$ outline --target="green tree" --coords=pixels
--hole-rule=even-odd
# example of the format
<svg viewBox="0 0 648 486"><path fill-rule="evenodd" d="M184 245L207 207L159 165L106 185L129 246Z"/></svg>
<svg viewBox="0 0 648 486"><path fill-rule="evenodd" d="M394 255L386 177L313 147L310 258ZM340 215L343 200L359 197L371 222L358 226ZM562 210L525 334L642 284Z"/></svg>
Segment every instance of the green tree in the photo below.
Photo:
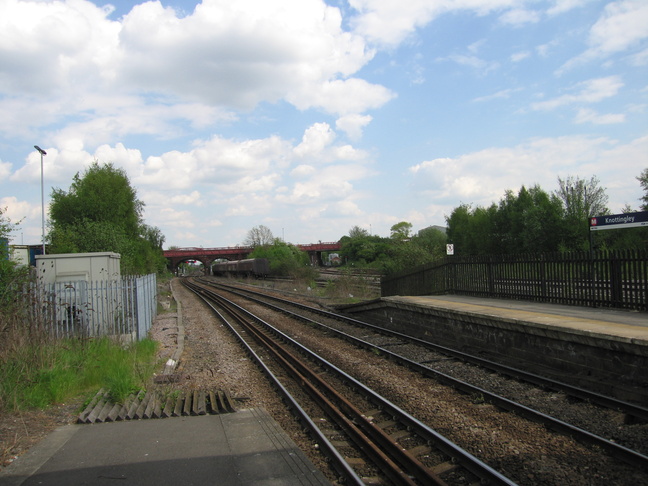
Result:
<svg viewBox="0 0 648 486"><path fill-rule="evenodd" d="M387 258L387 249L392 242L387 243L386 239L376 235L371 235L365 230L357 226L355 226L350 229L348 236L343 236L340 240L340 255L343 263L348 265L373 266L378 266L380 261Z"/></svg>
<svg viewBox="0 0 648 486"><path fill-rule="evenodd" d="M563 202L564 219L562 247L567 250L585 250L589 248L589 217L610 214L607 207L608 199L604 188L600 187L598 178L593 175L589 181L577 177L569 176L564 180L558 177L559 189L554 193Z"/></svg>
<svg viewBox="0 0 648 486"><path fill-rule="evenodd" d="M278 275L299 277L303 277L304 271L309 265L308 254L295 246L284 242L277 237L272 243L256 247L250 255L250 258L266 258L269 262L272 275Z"/></svg>
<svg viewBox="0 0 648 486"><path fill-rule="evenodd" d="M403 221L393 225L390 230L390 237L397 241L404 241L410 239L411 236L412 224L408 222Z"/></svg>
<svg viewBox="0 0 648 486"><path fill-rule="evenodd" d="M560 199L554 195L549 195L537 185L527 190L523 185L516 196L512 191L506 191L505 196L500 202L495 217L496 223L496 237L498 248L490 253L521 253L551 251L557 251L559 247L563 213Z"/></svg>
<svg viewBox="0 0 648 486"><path fill-rule="evenodd" d="M460 255L465 255L476 254L478 249L474 248L471 236L472 228L472 210L471 205L462 203L452 211L450 215L446 217L447 227L447 234L448 242L454 244L455 250L455 254Z"/></svg>
<svg viewBox="0 0 648 486"><path fill-rule="evenodd" d="M164 239L159 229L145 225L142 219L144 203L139 200L124 170L115 168L112 163L101 165L95 160L82 175L76 174L68 191L57 188L53 189L50 210L50 231L48 235L51 253L67 253L112 251L121 254L121 269L123 274L139 274L164 271L165 263L161 249Z"/></svg>
<svg viewBox="0 0 648 486"><path fill-rule="evenodd" d="M352 238L362 237L366 237L370 236L368 230L362 228L356 225L349 230L349 237Z"/></svg>
<svg viewBox="0 0 648 486"><path fill-rule="evenodd" d="M420 230L416 236L412 238L412 243L425 251L434 259L440 258L444 256L446 251L447 237L445 232L439 229L430 227Z"/></svg>
<svg viewBox="0 0 648 486"><path fill-rule="evenodd" d="M641 209L644 211L648 211L648 167L642 171L641 175L637 177L638 182L639 181L642 188L645 194L641 197L642 204Z"/></svg>
<svg viewBox="0 0 648 486"><path fill-rule="evenodd" d="M54 224L65 226L73 226L86 221L105 222L112 227L121 229L129 237L137 237L142 223L142 212L145 204L136 198L136 190L132 187L124 170L115 168L111 163L101 165L95 160L86 170L81 177L78 172L74 177L70 189L66 192L60 189L54 189L52 193L52 202L50 208L50 216Z"/></svg>
<svg viewBox="0 0 648 486"><path fill-rule="evenodd" d="M256 248L262 246L272 245L275 241L274 237L271 230L267 227L263 225L260 225L250 229L242 245Z"/></svg>
<svg viewBox="0 0 648 486"><path fill-rule="evenodd" d="M28 280L28 268L18 265L9 259L9 248L8 244L12 233L18 229L20 222L16 223L12 222L10 218L6 216L7 208L0 208L0 335L7 323L1 316L7 314L17 303L14 298L15 292L15 287Z"/></svg>

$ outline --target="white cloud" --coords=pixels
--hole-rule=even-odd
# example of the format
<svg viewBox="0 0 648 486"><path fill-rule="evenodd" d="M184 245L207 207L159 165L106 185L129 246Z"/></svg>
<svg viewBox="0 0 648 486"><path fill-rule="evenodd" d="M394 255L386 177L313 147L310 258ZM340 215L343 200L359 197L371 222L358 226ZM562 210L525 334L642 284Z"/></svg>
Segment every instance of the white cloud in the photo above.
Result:
<svg viewBox="0 0 648 486"><path fill-rule="evenodd" d="M462 66L465 66L481 72L482 74L486 74L491 71L495 70L499 67L499 63L491 61L487 61L475 55L457 54L452 54L446 58L442 58L439 60L450 60Z"/></svg>
<svg viewBox="0 0 648 486"><path fill-rule="evenodd" d="M581 124L582 123L591 123L596 125L615 124L625 122L625 114L600 114L593 110L589 109L581 108L578 112L575 119L575 123Z"/></svg>
<svg viewBox="0 0 648 486"><path fill-rule="evenodd" d="M327 123L316 123L305 131L301 142L294 150L295 155L302 158L308 158L320 153L327 147L331 145L336 137L336 135Z"/></svg>
<svg viewBox="0 0 648 486"><path fill-rule="evenodd" d="M496 11L505 11L511 8L516 8L521 4L520 0L457 0L450 2L442 0L411 0L404 2L397 0L350 0L349 5L359 13L352 21L354 30L374 43L392 47L398 45L412 35L415 30L426 25L443 14L464 11L473 12L479 15L484 15Z"/></svg>
<svg viewBox="0 0 648 486"><path fill-rule="evenodd" d="M584 6L588 3L592 2L594 0L553 0L554 6L548 9L547 12L548 15L556 15L568 12L570 10Z"/></svg>
<svg viewBox="0 0 648 486"><path fill-rule="evenodd" d="M504 13L500 18L500 22L506 25L510 25L516 27L522 27L527 24L538 23L541 17L538 12L521 8L514 8Z"/></svg>
<svg viewBox="0 0 648 486"><path fill-rule="evenodd" d="M597 56L605 56L609 54L626 50L644 39L648 38L648 4L643 0L625 0L607 4L602 16L590 30L589 42L592 47L590 53Z"/></svg>
<svg viewBox="0 0 648 486"><path fill-rule="evenodd" d="M510 58L512 62L519 62L523 60L528 58L531 55L529 51L520 51L513 54L512 54Z"/></svg>
<svg viewBox="0 0 648 486"><path fill-rule="evenodd" d="M199 191L195 190L188 194L182 194L171 197L170 202L174 204L189 205L194 205L201 206L202 204L201 195Z"/></svg>
<svg viewBox="0 0 648 486"><path fill-rule="evenodd" d="M290 172L291 177L298 179L302 179L312 175L316 172L316 168L311 165L301 164L294 169Z"/></svg>
<svg viewBox="0 0 648 486"><path fill-rule="evenodd" d="M372 118L370 115L349 114L336 120L336 128L343 131L353 140L357 140L362 137L363 129L371 122Z"/></svg>
<svg viewBox="0 0 648 486"><path fill-rule="evenodd" d="M577 65L592 61L597 59L606 58L616 53L626 51L648 38L648 3L643 0L620 0L606 5L602 15L590 29L588 43L590 47L582 54L568 61L559 71L560 73Z"/></svg>
<svg viewBox="0 0 648 486"><path fill-rule="evenodd" d="M515 88L509 88L507 89L501 90L493 94L480 97L474 99L473 101L478 102L490 101L498 99L508 99L513 93L521 91L519 88L513 89Z"/></svg>
<svg viewBox="0 0 648 486"><path fill-rule="evenodd" d="M619 76L610 76L608 77L593 79L579 83L574 88L577 93L563 95L556 98L545 101L533 103L531 106L533 110L552 110L562 106L577 103L595 103L611 97L615 96L624 85Z"/></svg>
<svg viewBox="0 0 648 486"><path fill-rule="evenodd" d="M3 180L9 177L12 168L12 164L7 162L2 162L0 159L0 180Z"/></svg>
<svg viewBox="0 0 648 486"><path fill-rule="evenodd" d="M54 2L31 2L23 0L4 0L0 6L0 89L4 95L0 103L0 132L27 135L36 127L65 119L66 125L55 137L55 142L76 139L89 148L135 134L148 134L160 138L178 137L176 120L187 121L194 129L234 120L232 110L251 109L262 102L287 101L302 110L314 108L342 116L380 107L395 96L388 88L353 77L375 54L360 36L343 30L340 10L319 0L242 0L228 3L215 0L204 0L189 14L181 17L171 8L165 8L156 0L137 5L119 21L109 21L110 7L100 8L85 0L69 0ZM25 123L10 123L3 121L17 118Z"/></svg>
<svg viewBox="0 0 648 486"><path fill-rule="evenodd" d="M372 58L373 53L367 49L361 37L342 31L340 11L319 0L279 0L271 2L260 0L244 0L228 3L205 0L189 15L179 19L173 10L154 2L138 5L124 18L121 36L122 59L120 77L139 89L144 86L157 91L206 103L243 109L251 109L263 100L273 102L283 99L293 102L291 93L297 92L301 95L294 101L300 108L317 107L336 112L337 108L329 106L320 90L330 91L329 85L333 84L343 91L355 88L344 79L356 72ZM373 98L369 106L376 102Z"/></svg>
<svg viewBox="0 0 648 486"><path fill-rule="evenodd" d="M20 200L14 196L0 198L0 206L3 210L3 215L9 218L13 224L17 224L25 218L40 218L41 214L41 205L35 206L25 201ZM6 212L4 211L6 207Z"/></svg>
<svg viewBox="0 0 648 486"><path fill-rule="evenodd" d="M547 192L555 190L557 177L578 174L585 178L595 174L601 181L604 187L614 187L616 196L610 200L610 209L620 211L625 203L619 195L624 193L618 189L623 188L630 193L639 189L635 178L647 164L648 136L639 138L626 145L604 137L567 136L552 138L537 138L512 147L494 147L450 158L437 158L409 167L412 178L412 185L416 191L436 204L446 205L451 209L458 199L462 202L487 206L500 200L507 189L518 190L522 184L528 187L538 184Z"/></svg>

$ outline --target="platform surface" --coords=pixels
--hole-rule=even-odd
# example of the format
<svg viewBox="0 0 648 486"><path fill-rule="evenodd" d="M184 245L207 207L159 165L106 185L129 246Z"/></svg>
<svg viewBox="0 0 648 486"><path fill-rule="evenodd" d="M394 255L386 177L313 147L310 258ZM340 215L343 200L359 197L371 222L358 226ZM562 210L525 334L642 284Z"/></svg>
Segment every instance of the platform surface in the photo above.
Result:
<svg viewBox="0 0 648 486"><path fill-rule="evenodd" d="M0 486L25 486L116 485L157 485L293 486L330 484L272 418L262 409L248 409L229 414L117 422L88 425L67 425L56 430L40 443L0 472Z"/></svg>
<svg viewBox="0 0 648 486"><path fill-rule="evenodd" d="M648 313L608 309L602 309L512 300L482 298L453 295L441 296L404 296L382 297L384 302L399 302L426 307L431 307L519 321L542 326L550 326L581 334L598 335L630 341L636 344L648 345Z"/></svg>

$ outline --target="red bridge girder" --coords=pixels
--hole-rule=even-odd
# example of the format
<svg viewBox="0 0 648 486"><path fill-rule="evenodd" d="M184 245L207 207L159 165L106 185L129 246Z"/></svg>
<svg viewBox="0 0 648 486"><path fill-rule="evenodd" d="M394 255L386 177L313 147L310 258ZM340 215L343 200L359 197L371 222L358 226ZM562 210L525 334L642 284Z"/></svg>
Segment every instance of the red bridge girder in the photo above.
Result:
<svg viewBox="0 0 648 486"><path fill-rule="evenodd" d="M238 260L247 258L254 248L238 246L236 247L204 248L191 247L189 248L180 248L163 251L164 257L168 259L170 264L170 268L174 271L181 262L189 260L199 260L206 268L210 267L212 262L217 259L224 258L230 260ZM337 251L341 248L339 242L319 242L312 244L300 244L296 246L302 250L308 252L311 258L311 262L318 265L322 265L321 256L321 252L326 251Z"/></svg>

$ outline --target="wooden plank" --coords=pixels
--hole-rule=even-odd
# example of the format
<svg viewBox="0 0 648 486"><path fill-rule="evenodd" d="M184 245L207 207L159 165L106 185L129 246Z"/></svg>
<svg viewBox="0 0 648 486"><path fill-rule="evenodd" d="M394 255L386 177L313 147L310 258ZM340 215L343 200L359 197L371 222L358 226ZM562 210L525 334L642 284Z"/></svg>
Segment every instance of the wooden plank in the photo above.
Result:
<svg viewBox="0 0 648 486"><path fill-rule="evenodd" d="M140 393L138 393L138 394L134 396L132 401L126 414L126 420L132 420L138 408L141 403L140 397Z"/></svg>
<svg viewBox="0 0 648 486"><path fill-rule="evenodd" d="M176 400L174 408L172 415L173 417L177 417L182 415L182 409L184 402L183 397L184 396L180 395L176 398Z"/></svg>
<svg viewBox="0 0 648 486"><path fill-rule="evenodd" d="M173 409L175 402L171 396L168 396L166 400L165 406L161 414L162 418L166 418L171 417L173 413Z"/></svg>
<svg viewBox="0 0 648 486"><path fill-rule="evenodd" d="M114 404L112 408L108 413L105 420L107 422L112 422L116 421L117 415L118 417L119 412L123 406L123 404Z"/></svg>
<svg viewBox="0 0 648 486"><path fill-rule="evenodd" d="M197 400L195 400L194 405L194 411L196 415L205 415L206 413L206 406L205 402L206 402L205 398L206 392L202 390L198 392ZM194 398L196 398L196 396L194 393Z"/></svg>
<svg viewBox="0 0 648 486"><path fill-rule="evenodd" d="M148 419L152 418L153 411L157 401L157 396L153 393L149 394L151 395L146 407L142 416L143 419Z"/></svg>
<svg viewBox="0 0 648 486"><path fill-rule="evenodd" d="M162 418L162 403L158 396L156 395L155 405L152 413L152 417L150 418Z"/></svg>
<svg viewBox="0 0 648 486"><path fill-rule="evenodd" d="M137 420L143 418L144 413L146 409L146 407L151 398L151 393L147 392L137 408L135 412L132 416L133 419Z"/></svg>
<svg viewBox="0 0 648 486"><path fill-rule="evenodd" d="M216 414L220 413L219 406L218 402L217 401L216 395L213 390L209 390L209 399L210 403L211 413Z"/></svg>
<svg viewBox="0 0 648 486"><path fill-rule="evenodd" d="M91 400L86 407L80 414L77 420L78 423L83 423L87 417L94 408L98 402L103 396L105 392L102 387L95 395Z"/></svg>
<svg viewBox="0 0 648 486"><path fill-rule="evenodd" d="M182 413L183 416L187 416L191 415L191 411L192 399L193 394L190 392L185 394L184 401L184 405Z"/></svg>
<svg viewBox="0 0 648 486"><path fill-rule="evenodd" d="M109 401L105 401L104 405L101 410L97 415L95 422L104 422L109 412L110 412L114 405Z"/></svg>

